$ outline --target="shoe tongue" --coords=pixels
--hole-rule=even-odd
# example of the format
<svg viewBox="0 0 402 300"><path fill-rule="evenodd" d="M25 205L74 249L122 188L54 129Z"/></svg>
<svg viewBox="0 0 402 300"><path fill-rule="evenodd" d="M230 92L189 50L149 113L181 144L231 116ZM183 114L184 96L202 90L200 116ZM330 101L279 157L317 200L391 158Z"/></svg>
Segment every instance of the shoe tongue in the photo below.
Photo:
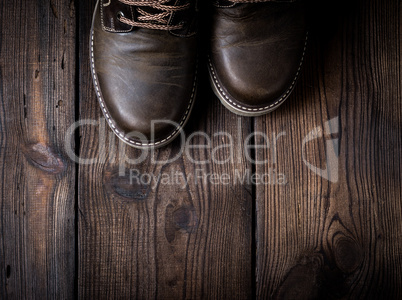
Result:
<svg viewBox="0 0 402 300"><path fill-rule="evenodd" d="M139 8L148 13L155 14L161 13L162 11L158 9L154 8L150 6L140 6Z"/></svg>

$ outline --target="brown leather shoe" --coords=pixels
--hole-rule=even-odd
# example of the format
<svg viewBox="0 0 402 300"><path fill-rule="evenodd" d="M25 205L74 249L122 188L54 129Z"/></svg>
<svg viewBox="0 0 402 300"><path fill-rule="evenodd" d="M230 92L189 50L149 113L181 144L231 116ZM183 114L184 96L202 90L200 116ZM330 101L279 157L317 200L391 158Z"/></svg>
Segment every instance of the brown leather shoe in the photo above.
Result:
<svg viewBox="0 0 402 300"><path fill-rule="evenodd" d="M99 0L96 6L92 23L90 47L92 73L97 95L103 114L114 133L124 142L136 148L162 147L172 141L180 132L187 121L193 105L196 92L196 72L197 66L195 5L193 0Z"/></svg>
<svg viewBox="0 0 402 300"><path fill-rule="evenodd" d="M292 91L299 75L306 48L307 35L304 5L303 1L236 0L229 1L223 0L215 0L213 7L209 69L211 81L214 91L221 101L228 109L237 114L247 116L256 116L265 114L279 107L286 99Z"/></svg>

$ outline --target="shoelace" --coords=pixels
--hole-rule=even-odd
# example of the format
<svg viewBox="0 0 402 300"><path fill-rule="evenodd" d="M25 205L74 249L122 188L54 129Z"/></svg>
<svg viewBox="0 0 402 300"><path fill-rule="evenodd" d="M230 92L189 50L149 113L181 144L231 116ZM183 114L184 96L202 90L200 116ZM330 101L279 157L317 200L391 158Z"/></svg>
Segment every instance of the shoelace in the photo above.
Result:
<svg viewBox="0 0 402 300"><path fill-rule="evenodd" d="M130 26L161 30L171 30L180 29L184 26L182 24L176 25L168 25L170 15L175 12L187 9L191 6L189 3L182 5L168 5L164 4L172 0L118 0L125 4L130 5L134 7L138 13L137 21L131 20L122 15L119 18L120 21ZM144 10L147 7L160 11L162 12L149 12ZM140 8L143 7L144 9Z"/></svg>

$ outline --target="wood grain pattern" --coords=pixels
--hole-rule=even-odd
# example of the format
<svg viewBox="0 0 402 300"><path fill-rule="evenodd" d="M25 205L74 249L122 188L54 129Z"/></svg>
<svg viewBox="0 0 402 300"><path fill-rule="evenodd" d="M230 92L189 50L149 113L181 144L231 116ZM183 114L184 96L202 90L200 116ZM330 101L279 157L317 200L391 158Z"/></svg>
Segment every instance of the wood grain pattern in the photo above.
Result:
<svg viewBox="0 0 402 300"><path fill-rule="evenodd" d="M0 160L2 168L0 186L0 299L44 299L48 298L71 299L74 295L75 258L74 245L74 191L75 165L67 157L64 146L64 139L68 126L74 122L75 94L75 13L73 3L66 1L17 1L0 2L0 137Z"/></svg>
<svg viewBox="0 0 402 300"><path fill-rule="evenodd" d="M305 71L294 94L284 107L272 114L255 120L256 129L265 133L284 132L277 144L278 149L276 157L268 150L257 151L256 159L267 159L272 163L256 166L257 173L264 174L270 168L274 168L287 176L287 185L257 186L257 298L302 299L320 298L331 299L400 299L402 295L402 218L401 214L402 204L401 186L402 178L402 159L401 24L402 9L400 1L374 1L338 2L334 7L317 6L315 28ZM303 139L316 127L320 128L323 136L306 143L304 150L306 161L322 169L328 166L331 148L339 144L339 180L331 182L317 175L307 167L303 160ZM338 118L339 130L335 126L325 131L326 121Z"/></svg>
<svg viewBox="0 0 402 300"><path fill-rule="evenodd" d="M170 163L154 163L176 156L180 149L180 141L148 155L140 164L129 160L140 156L143 152L123 147L107 127L96 100L90 75L88 50L89 30L95 1L36 1L6 0L0 2L0 218L0 299L112 299L116 298L157 299L273 299L402 299L402 20L402 4L399 0L339 1L335 3L312 0L312 27L310 47L303 74L293 95L280 109L264 117L240 118L226 110L212 94L202 60L197 105L186 129L186 136L201 130L211 137L211 148L223 147L216 152L203 148L192 148ZM70 159L65 142L70 126L76 119L88 121L70 136L68 149L76 149L81 158L94 159L90 164L76 164ZM130 175L167 175L178 182L130 182ZM324 169L330 165L335 168L330 181L317 175L311 168ZM227 183L205 181L205 174L227 175ZM270 143L268 149L244 150L245 141L258 145ZM205 139L197 134L188 144L206 145ZM212 136L221 130L233 136L233 147L224 147L231 141L227 135ZM258 176L264 175L265 184L253 183L253 171ZM233 160L219 164L211 158L226 160L233 150ZM249 134L254 131L264 133L249 140ZM338 159L329 155L339 145ZM262 164L251 164L253 158L266 161ZM76 49L80 59L76 63Z"/></svg>
<svg viewBox="0 0 402 300"><path fill-rule="evenodd" d="M243 177L252 166L245 161L242 148L234 153L232 162L220 164L212 163L211 152L206 149L189 149L189 156L181 154L174 162L156 164L151 159L160 161L176 156L180 149L180 140L148 156L143 163L128 163L121 159L126 155L132 159L140 157L144 152L124 147L123 151L112 132L107 127L102 119L97 126L82 126L81 131L81 156L95 158L95 163L80 167L79 180L79 297L86 299L127 298L144 299L176 299L213 298L246 299L252 296L252 217L252 197L251 186L248 182L224 185L210 183L196 177L201 173L228 173L233 180L235 170ZM224 136L212 138L216 131L225 131L242 140L251 129L251 121L245 118L239 120L241 126L237 126L238 118L224 109L212 95L206 80L200 83L198 102L186 131L187 136L197 131L203 131L212 137L211 147L223 145L228 142ZM83 64L80 74L80 113L82 119L100 120L101 114L92 86L89 66ZM82 61L88 61L88 38L94 1L80 2L80 53ZM168 174L171 178L180 173L178 183L168 184L161 181L156 186L154 180L150 184L130 180L130 170L145 176ZM205 144L204 137L195 136L190 145ZM215 153L222 160L226 159L228 148ZM205 165L190 160L206 160ZM119 171L124 166L124 176L120 176ZM201 67L202 79L207 77ZM106 128L106 136L101 134ZM184 180L189 184L183 187Z"/></svg>

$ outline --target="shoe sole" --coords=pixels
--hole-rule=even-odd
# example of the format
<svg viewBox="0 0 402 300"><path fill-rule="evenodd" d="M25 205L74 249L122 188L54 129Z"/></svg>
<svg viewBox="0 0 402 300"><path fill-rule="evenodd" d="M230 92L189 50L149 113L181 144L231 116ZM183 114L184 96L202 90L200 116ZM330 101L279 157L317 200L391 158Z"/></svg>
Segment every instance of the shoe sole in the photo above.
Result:
<svg viewBox="0 0 402 300"><path fill-rule="evenodd" d="M166 138L160 141L154 142L144 143L131 139L127 137L117 128L115 124L116 122L112 119L103 99L102 93L99 84L96 73L95 67L93 46L94 42L94 25L95 15L98 9L99 1L97 1L94 12L92 21L90 37L90 50L91 60L90 58L91 73L95 88L98 101L101 107L102 112L107 121L109 126L112 131L121 141L130 146L139 149L155 149L163 147L171 143L182 131L184 127L187 123L192 110L194 105L197 88L197 78L198 60L197 60L194 80L192 92L190 97L190 101L188 105L185 113L177 128Z"/></svg>
<svg viewBox="0 0 402 300"><path fill-rule="evenodd" d="M291 84L285 93L284 93L277 99L271 104L261 108L251 108L245 107L239 104L239 102L228 96L223 89L218 79L210 57L208 59L208 65L209 77L212 88L215 94L219 99L222 104L230 111L238 115L242 116L251 117L264 115L273 111L280 107L291 94L295 87L300 74L304 59L307 47L308 34L307 32L306 36L303 52L298 69L294 78Z"/></svg>

